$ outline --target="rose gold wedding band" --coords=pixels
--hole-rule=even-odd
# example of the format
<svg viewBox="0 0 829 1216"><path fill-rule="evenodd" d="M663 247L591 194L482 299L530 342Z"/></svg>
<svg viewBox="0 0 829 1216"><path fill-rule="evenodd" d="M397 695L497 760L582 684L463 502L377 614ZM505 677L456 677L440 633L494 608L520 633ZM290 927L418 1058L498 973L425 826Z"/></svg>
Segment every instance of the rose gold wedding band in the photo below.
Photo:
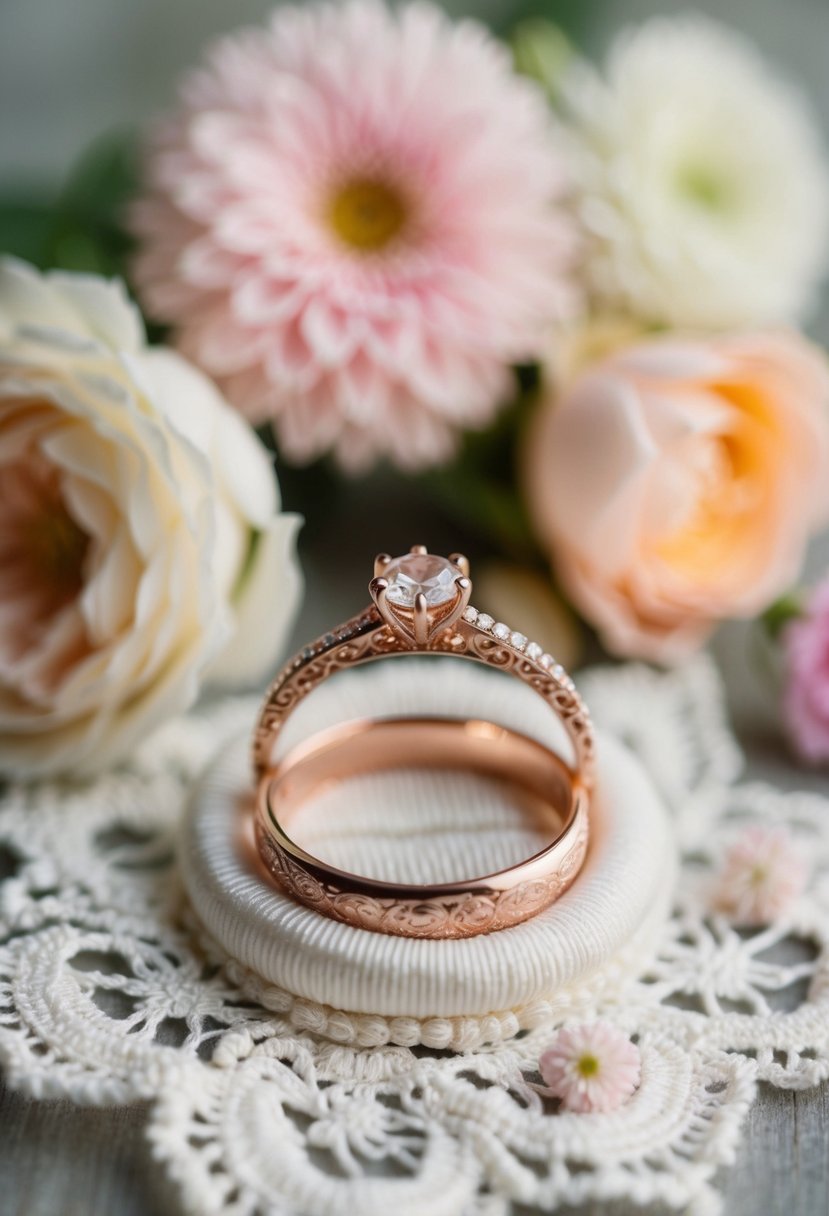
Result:
<svg viewBox="0 0 829 1216"><path fill-rule="evenodd" d="M259 853L272 876L301 902L329 917L375 932L422 938L460 938L511 927L545 909L569 887L581 867L587 844L587 796L566 765L555 753L529 737L485 721L431 718L395 718L351 722L323 731L290 752L259 787L255 826ZM297 844L287 830L302 807L319 789L361 774L408 768L459 769L480 774L510 787L543 826L549 843L528 859L497 872L448 883L424 885L391 883L345 872L319 859Z"/></svg>
<svg viewBox="0 0 829 1216"><path fill-rule="evenodd" d="M413 654L458 655L511 674L532 688L549 706L561 722L572 746L572 763L559 760L569 774L572 797L580 809L578 820L582 858L587 844L587 809L594 776L594 738L589 715L570 677L551 655L520 633L472 607L468 560L458 553L445 558L429 554L424 546L414 546L409 554L394 559L384 554L377 557L369 588L373 602L369 608L306 647L285 666L268 691L254 735L253 762L260 793L260 809L287 758L279 759L277 745L283 725L296 706L327 678L338 671L380 659ZM286 865L296 877L290 889L298 899L309 902L306 882L300 882L297 867L308 875L306 858L286 852ZM465 936L484 929L445 930L438 933L416 932L412 918L401 918L401 928L383 931L417 936ZM291 878L272 863L271 834L261 829L258 834L263 857L271 872L287 887ZM525 893L527 914L511 917L510 924L539 912L529 889ZM335 915L325 900L314 905L328 915ZM514 904L522 899L519 882L510 898ZM555 873L545 875L550 890L555 887ZM434 891L421 889L423 899L433 899ZM514 784L522 785L521 772L513 773ZM339 919L345 919L346 901L341 902ZM347 891L336 887L335 894L346 896Z"/></svg>

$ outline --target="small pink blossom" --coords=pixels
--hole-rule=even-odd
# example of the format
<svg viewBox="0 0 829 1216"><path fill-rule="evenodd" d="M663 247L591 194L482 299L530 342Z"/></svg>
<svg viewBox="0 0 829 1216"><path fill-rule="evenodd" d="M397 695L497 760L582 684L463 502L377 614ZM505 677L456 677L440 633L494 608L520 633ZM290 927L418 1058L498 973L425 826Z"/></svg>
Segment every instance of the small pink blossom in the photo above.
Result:
<svg viewBox="0 0 829 1216"><path fill-rule="evenodd" d="M804 858L795 847L788 831L783 828L752 826L745 829L729 849L717 879L714 895L714 905L739 925L756 926L772 923L781 917L802 893L808 880L809 868Z"/></svg>
<svg viewBox="0 0 829 1216"><path fill-rule="evenodd" d="M134 229L141 242L134 271L146 308L175 327L180 347L220 382L229 400L254 423L271 418L283 454L302 463L332 449L342 464L354 472L384 455L404 469L439 463L451 456L459 430L486 425L511 391L510 363L539 355L551 324L569 309L574 223L560 203L566 186L564 162L542 92L515 74L508 51L473 21L454 24L436 7L420 2L393 10L376 0L280 7L264 29L249 29L220 40L184 85L178 110L161 130L147 161L148 190L133 212Z"/></svg>
<svg viewBox="0 0 829 1216"><path fill-rule="evenodd" d="M826 763L829 759L829 578L812 593L805 613L788 624L782 633L782 642L785 673L782 707L785 724L794 748L802 758L812 763Z"/></svg>
<svg viewBox="0 0 829 1216"><path fill-rule="evenodd" d="M596 1021L559 1030L552 1046L539 1058L539 1069L549 1094L560 1099L564 1109L578 1113L608 1112L616 1109L632 1095L639 1083L641 1066L639 1048L620 1030L608 1022Z"/></svg>

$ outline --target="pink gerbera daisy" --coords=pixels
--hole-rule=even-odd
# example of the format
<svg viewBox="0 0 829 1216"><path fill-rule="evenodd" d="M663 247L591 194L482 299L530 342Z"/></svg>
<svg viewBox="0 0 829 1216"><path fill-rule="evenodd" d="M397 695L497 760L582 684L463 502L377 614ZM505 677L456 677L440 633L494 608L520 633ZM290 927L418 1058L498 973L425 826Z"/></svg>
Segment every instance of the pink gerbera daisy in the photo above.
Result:
<svg viewBox="0 0 829 1216"><path fill-rule="evenodd" d="M565 180L547 107L535 85L514 75L508 54L483 28L469 21L454 25L434 7L415 3L393 13L376 0L352 0L345 4L280 9L265 29L242 32L217 43L204 66L185 81L179 111L160 130L147 158L148 191L133 210L133 227L141 242L134 270L147 310L175 327L181 347L220 381L228 396L255 424L272 417L281 450L299 463L333 448L343 465L356 471L385 454L401 467L414 468L447 460L458 428L485 425L510 391L508 364L538 355L551 324L567 311L570 294L565 275L574 244L571 222L557 205Z"/></svg>
<svg viewBox="0 0 829 1216"><path fill-rule="evenodd" d="M560 1099L564 1109L579 1113L608 1112L616 1109L633 1094L639 1083L641 1068L639 1048L618 1028L608 1022L596 1021L561 1029L552 1045L539 1059L539 1069L546 1088L543 1092Z"/></svg>

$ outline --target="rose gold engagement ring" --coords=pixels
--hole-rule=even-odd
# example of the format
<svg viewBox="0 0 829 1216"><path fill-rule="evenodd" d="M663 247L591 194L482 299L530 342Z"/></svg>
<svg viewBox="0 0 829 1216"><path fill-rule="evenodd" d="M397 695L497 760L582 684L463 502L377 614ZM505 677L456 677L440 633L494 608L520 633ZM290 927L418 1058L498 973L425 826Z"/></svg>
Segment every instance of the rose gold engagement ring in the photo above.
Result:
<svg viewBox="0 0 829 1216"><path fill-rule="evenodd" d="M378 556L370 589L373 605L310 645L287 664L267 693L254 738L254 764L258 785L255 825L259 853L270 874L295 898L325 915L373 931L420 938L460 938L513 926L545 909L569 887L579 871L587 849L589 799L593 781L594 739L588 713L566 671L536 643L469 605L471 586L468 561L458 553L444 559L417 545L404 557ZM287 831L299 811L320 788L367 773L406 768L468 770L509 786L542 817L549 843L527 860L497 872L450 883L423 885L391 883L338 870L300 847ZM573 752L569 762L537 741L493 723L474 719L419 717L356 720L319 732L277 759L276 742L287 718L303 698L335 672L375 660L413 654L457 655L505 671L526 683L550 706L566 730Z"/></svg>

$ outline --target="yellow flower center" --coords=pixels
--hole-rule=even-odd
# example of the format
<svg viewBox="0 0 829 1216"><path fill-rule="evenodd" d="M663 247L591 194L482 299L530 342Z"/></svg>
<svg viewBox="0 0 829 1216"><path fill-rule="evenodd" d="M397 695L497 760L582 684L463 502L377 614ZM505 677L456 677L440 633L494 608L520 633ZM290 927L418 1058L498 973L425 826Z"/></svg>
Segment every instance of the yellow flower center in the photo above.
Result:
<svg viewBox="0 0 829 1216"><path fill-rule="evenodd" d="M407 222L409 209L401 192L384 180L369 177L350 181L336 191L330 203L328 217L332 228L343 243L360 252L373 252L383 249L399 235Z"/></svg>
<svg viewBox="0 0 829 1216"><path fill-rule="evenodd" d="M761 863L756 863L752 868L749 877L749 883L752 887L757 888L763 886L766 882L769 876L767 867Z"/></svg>
<svg viewBox="0 0 829 1216"><path fill-rule="evenodd" d="M725 211L733 200L733 189L722 173L708 165L691 163L684 167L678 177L678 186L681 194L689 201L702 210L713 212Z"/></svg>
<svg viewBox="0 0 829 1216"><path fill-rule="evenodd" d="M599 1070L599 1060L595 1055L589 1054L584 1054L578 1060L576 1067L577 1071L581 1077L586 1078L595 1076Z"/></svg>

